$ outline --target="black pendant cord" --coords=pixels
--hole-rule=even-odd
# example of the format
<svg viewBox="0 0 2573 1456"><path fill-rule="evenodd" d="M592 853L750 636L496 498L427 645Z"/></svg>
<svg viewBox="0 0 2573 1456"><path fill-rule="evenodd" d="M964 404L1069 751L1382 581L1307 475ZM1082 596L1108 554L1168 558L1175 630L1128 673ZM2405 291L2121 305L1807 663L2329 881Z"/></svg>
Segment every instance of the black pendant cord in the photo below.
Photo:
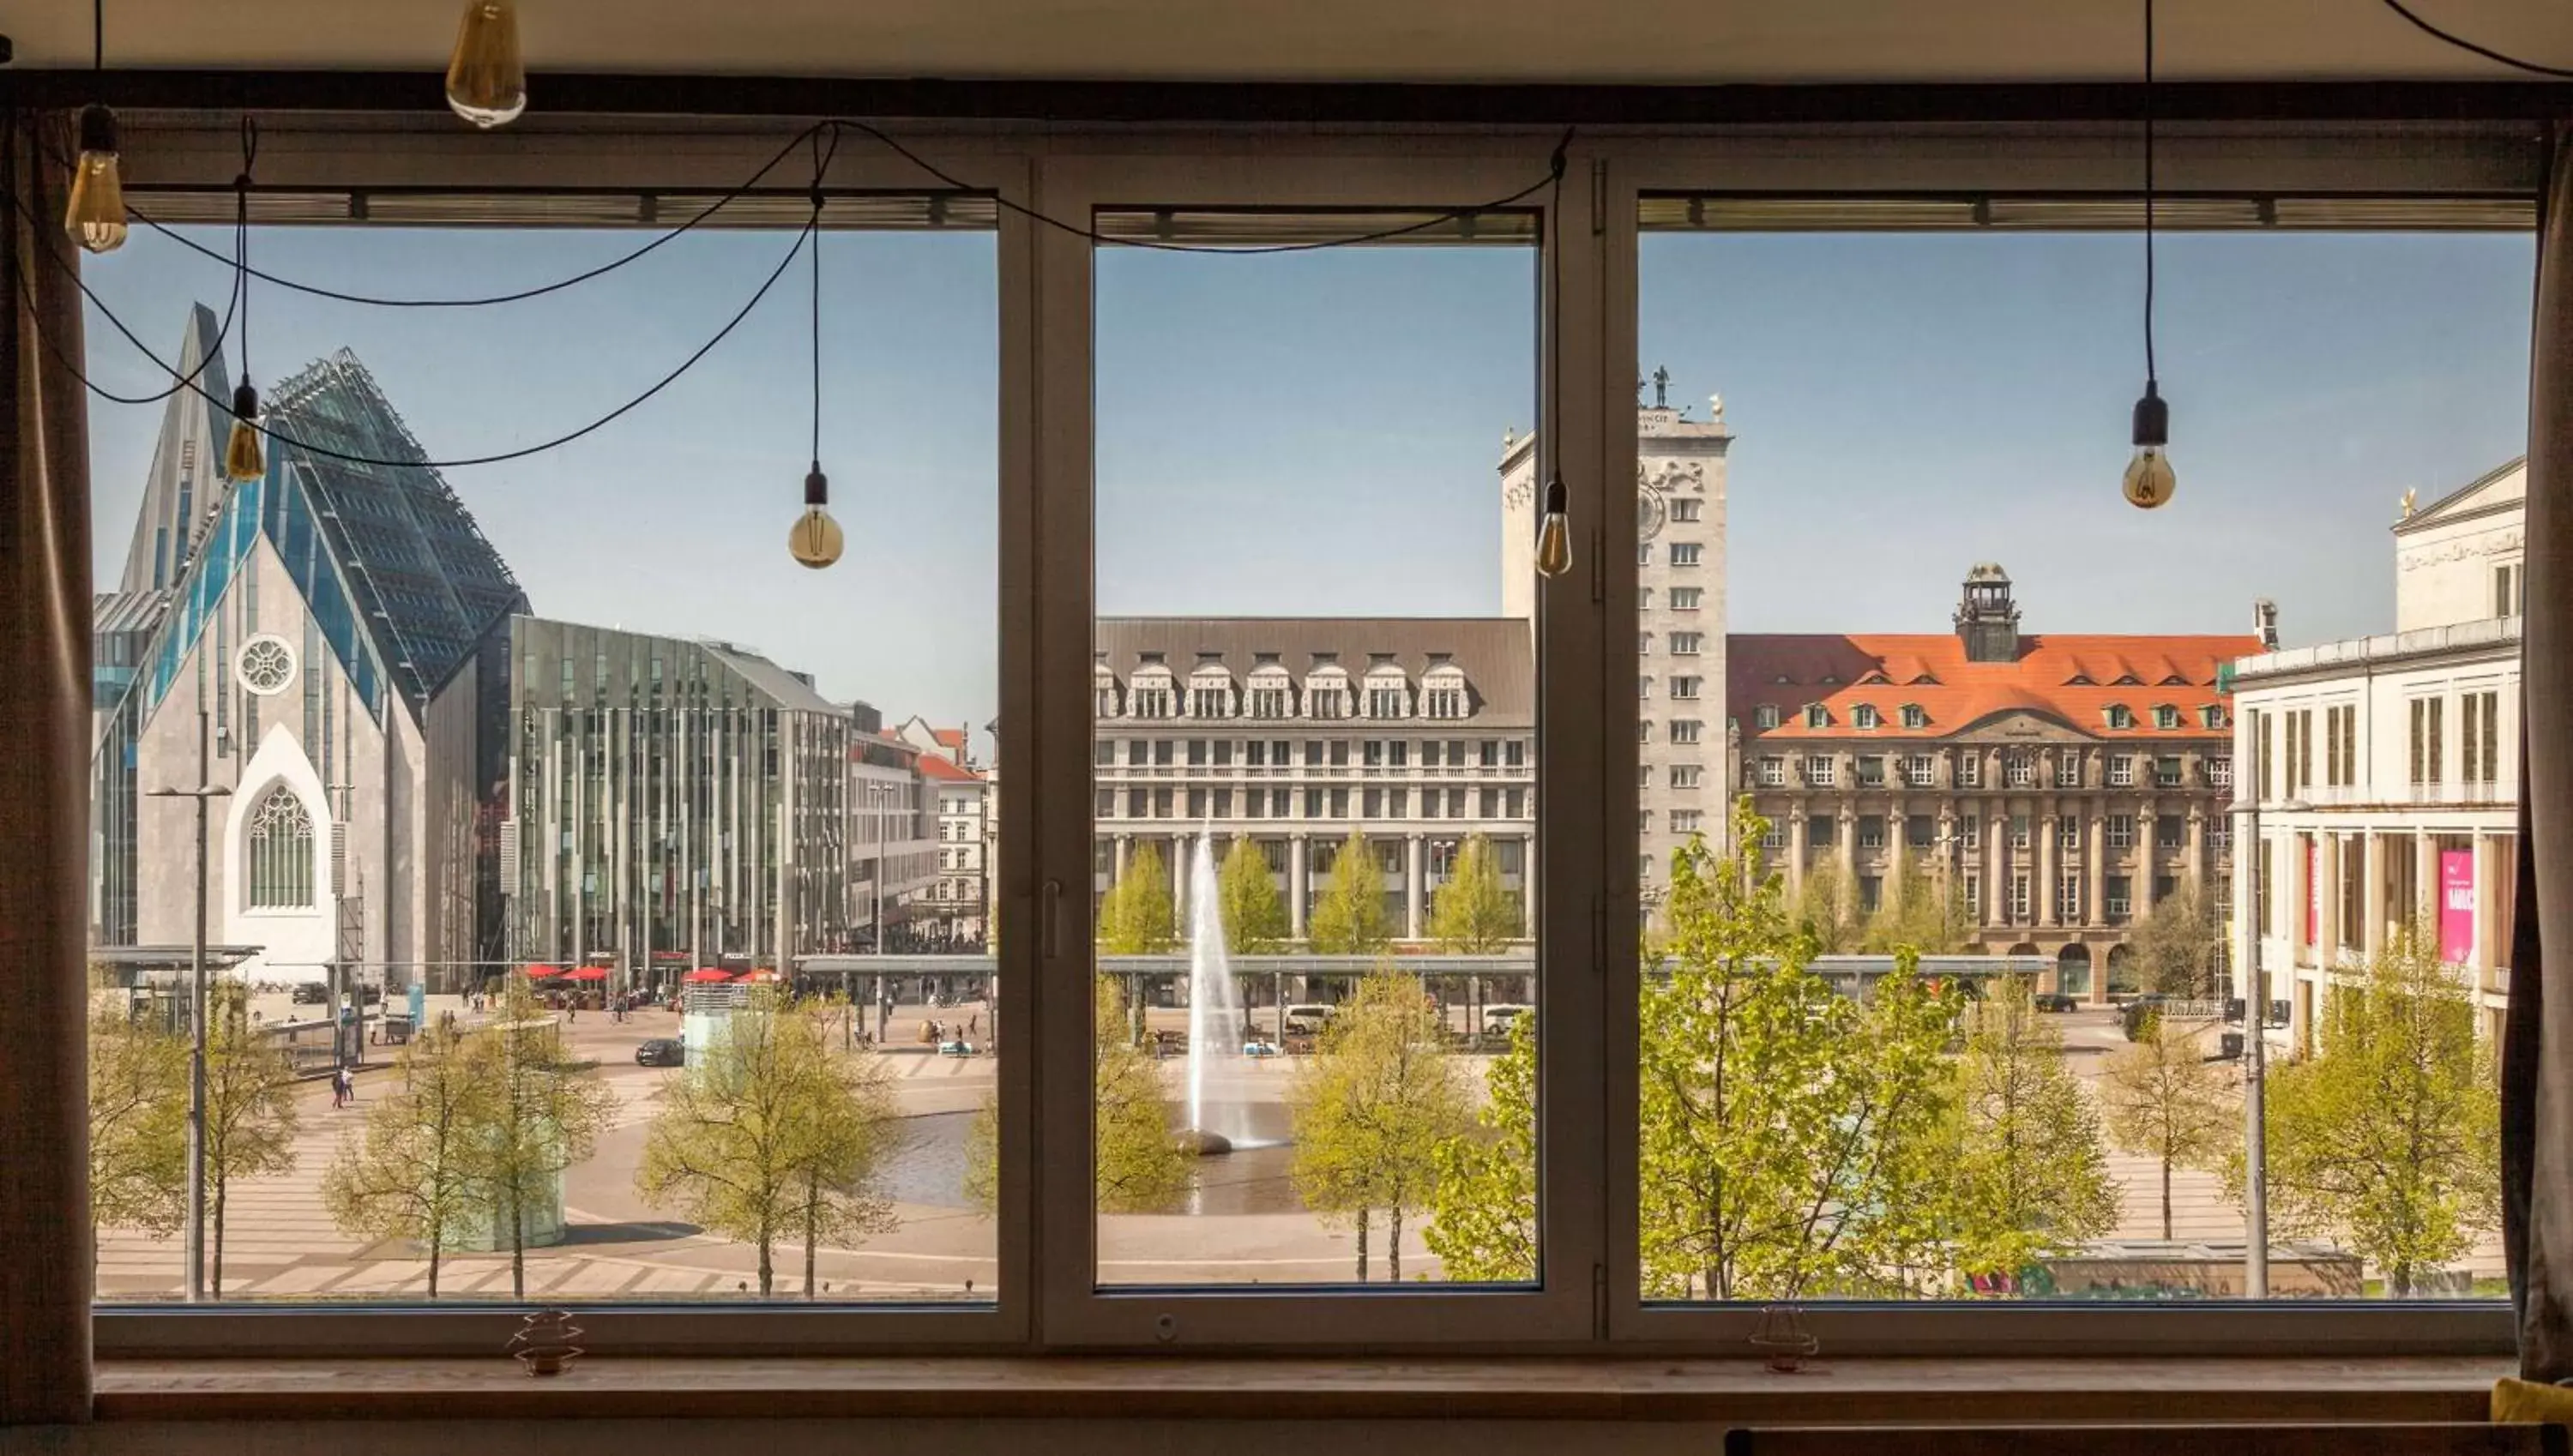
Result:
<svg viewBox="0 0 2573 1456"><path fill-rule="evenodd" d="M1547 211L1547 260L1550 278L1546 335L1546 407L1549 427L1543 430L1548 461L1547 481L1538 519L1541 534L1546 516L1564 511L1566 490L1560 473L1561 362L1562 277L1561 264L1565 240L1561 202L1569 131L1550 157L1549 200Z"/></svg>
<svg viewBox="0 0 2573 1456"><path fill-rule="evenodd" d="M2144 0L2144 330L2147 366L2147 392L2153 391L2158 383L2154 342L2155 267L2155 109L2154 94L2155 66L2155 0Z"/></svg>
<svg viewBox="0 0 2573 1456"><path fill-rule="evenodd" d="M2517 58L2440 28L2417 14L2400 0L2383 0L2387 7L2418 30L2448 45L2507 67L2532 74L2560 78L2573 78L2573 68L2537 63Z"/></svg>
<svg viewBox="0 0 2573 1456"><path fill-rule="evenodd" d="M256 119L246 114L241 120L242 170L236 179L236 284L237 338L241 361L241 375L237 386L248 386L252 379L249 343L249 284L251 273L248 257L248 214L259 141Z"/></svg>
<svg viewBox="0 0 2573 1456"><path fill-rule="evenodd" d="M819 472L819 444L822 420L822 375L821 353L822 321L821 292L821 228L825 199L823 184L836 151L836 135L830 137L826 146L824 138L817 135L814 140L815 164L811 194L810 239L811 448L812 470Z"/></svg>
<svg viewBox="0 0 2573 1456"><path fill-rule="evenodd" d="M104 0L94 0L94 72L104 73Z"/></svg>

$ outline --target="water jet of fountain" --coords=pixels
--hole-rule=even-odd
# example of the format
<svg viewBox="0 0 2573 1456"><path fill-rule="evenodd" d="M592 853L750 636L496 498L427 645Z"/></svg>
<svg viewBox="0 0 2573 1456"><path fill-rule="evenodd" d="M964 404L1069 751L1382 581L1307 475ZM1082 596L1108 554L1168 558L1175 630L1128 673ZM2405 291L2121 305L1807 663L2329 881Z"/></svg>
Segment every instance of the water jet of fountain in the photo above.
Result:
<svg viewBox="0 0 2573 1456"><path fill-rule="evenodd" d="M1243 1027L1236 985L1230 969L1222 913L1222 896L1210 825L1202 828L1193 853L1189 884L1189 903L1191 972L1186 1075L1188 1128L1201 1154L1221 1152L1249 1139L1248 1111L1238 1102L1209 1105L1206 1094L1210 1066L1239 1067L1241 1056Z"/></svg>

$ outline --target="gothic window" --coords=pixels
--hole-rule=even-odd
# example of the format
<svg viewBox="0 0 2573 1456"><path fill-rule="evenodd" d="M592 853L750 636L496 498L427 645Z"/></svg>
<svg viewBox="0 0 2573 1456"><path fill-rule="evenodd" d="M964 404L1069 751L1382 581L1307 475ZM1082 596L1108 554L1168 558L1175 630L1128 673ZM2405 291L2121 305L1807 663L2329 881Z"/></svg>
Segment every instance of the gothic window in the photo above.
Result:
<svg viewBox="0 0 2573 1456"><path fill-rule="evenodd" d="M300 798L284 784L272 788L251 816L247 848L249 904L252 909L310 909L314 903L314 824Z"/></svg>

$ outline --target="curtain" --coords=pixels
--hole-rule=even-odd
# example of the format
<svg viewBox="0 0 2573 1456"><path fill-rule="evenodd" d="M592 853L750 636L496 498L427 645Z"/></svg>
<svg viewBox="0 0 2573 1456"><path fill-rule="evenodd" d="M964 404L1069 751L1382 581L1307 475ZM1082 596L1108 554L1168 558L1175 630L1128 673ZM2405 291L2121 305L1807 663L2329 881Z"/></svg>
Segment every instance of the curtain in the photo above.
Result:
<svg viewBox="0 0 2573 1456"><path fill-rule="evenodd" d="M9 706L0 721L0 1228L8 1251L0 1260L0 1425L87 1420L91 1393L90 1299L94 1260L88 1205L85 1059L91 610L85 388L47 350L80 360L82 322L73 249L61 225L72 134L61 119L0 109L0 178L11 207L0 219L0 271L8 276L0 343L0 390L8 399L9 429L0 430L0 700Z"/></svg>
<svg viewBox="0 0 2573 1456"><path fill-rule="evenodd" d="M2523 623L2521 793L2509 1012L2503 1052L2503 1227L2523 1374L2532 1381L2573 1379L2573 989L2553 994L2544 948L2573 948L2573 131L2559 131L2550 158L2540 222L2531 377L2530 448L2525 539L2526 601ZM2562 957L2573 976L2573 949Z"/></svg>

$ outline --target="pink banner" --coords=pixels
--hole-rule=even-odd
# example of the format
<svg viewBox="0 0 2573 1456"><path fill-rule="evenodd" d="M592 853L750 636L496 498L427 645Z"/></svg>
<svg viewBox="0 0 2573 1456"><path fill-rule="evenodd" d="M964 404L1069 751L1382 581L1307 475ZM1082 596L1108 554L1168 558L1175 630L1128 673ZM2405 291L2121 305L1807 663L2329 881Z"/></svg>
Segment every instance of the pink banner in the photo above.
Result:
<svg viewBox="0 0 2573 1456"><path fill-rule="evenodd" d="M2476 893L2474 860L2471 850L2441 850L2439 857L2440 887L2439 912L2440 955L2443 961L2458 965L2467 962L2473 954L2476 911Z"/></svg>

